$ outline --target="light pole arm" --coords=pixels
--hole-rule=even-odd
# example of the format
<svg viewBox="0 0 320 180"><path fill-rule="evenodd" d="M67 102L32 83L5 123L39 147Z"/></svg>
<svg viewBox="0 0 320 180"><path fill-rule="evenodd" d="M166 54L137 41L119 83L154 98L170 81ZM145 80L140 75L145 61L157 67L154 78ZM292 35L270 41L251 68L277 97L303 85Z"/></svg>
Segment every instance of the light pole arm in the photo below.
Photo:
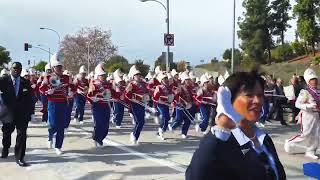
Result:
<svg viewBox="0 0 320 180"><path fill-rule="evenodd" d="M37 48L42 50L46 52L51 54L52 55L53 55L50 51L37 46L32 47L35 48Z"/></svg>
<svg viewBox="0 0 320 180"><path fill-rule="evenodd" d="M159 3L165 10L166 11L167 11L167 7L161 2L157 0L143 0L140 2L150 2L148 1L152 2L151 1Z"/></svg>
<svg viewBox="0 0 320 180"><path fill-rule="evenodd" d="M44 29L49 30L55 32L58 37L59 41L59 45L61 41L61 38L58 32L55 30L54 29L41 27L40 29Z"/></svg>

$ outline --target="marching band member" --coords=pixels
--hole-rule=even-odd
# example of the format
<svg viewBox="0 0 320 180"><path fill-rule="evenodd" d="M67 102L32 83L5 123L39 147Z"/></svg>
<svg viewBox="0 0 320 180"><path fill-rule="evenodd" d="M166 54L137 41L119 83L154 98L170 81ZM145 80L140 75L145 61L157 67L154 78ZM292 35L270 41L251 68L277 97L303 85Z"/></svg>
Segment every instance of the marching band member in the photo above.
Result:
<svg viewBox="0 0 320 180"><path fill-rule="evenodd" d="M170 73L172 77L172 81L171 86L172 91L175 92L180 85L181 83L179 79L179 75L176 70L177 69L172 69L171 73ZM175 109L176 105L174 101L173 104L173 110L172 110L170 122L173 122L175 120L176 114L176 107Z"/></svg>
<svg viewBox="0 0 320 180"><path fill-rule="evenodd" d="M115 92L115 94L114 99L115 99L114 103L114 107L113 122L115 122L117 130L118 129L120 129L123 120L124 112L124 108L126 104L124 94L126 88L126 84L124 80L122 79L123 77L123 75L119 68L113 73L114 79L113 84L113 88Z"/></svg>
<svg viewBox="0 0 320 180"><path fill-rule="evenodd" d="M168 77L166 73L161 73L158 75L158 79L161 83L161 85L156 86L153 96L154 103L155 101L158 109L160 113L160 126L157 133L158 137L162 140L165 140L164 136L163 138L163 133L166 132L170 118L169 107L170 107L172 102L173 102L174 96L170 87L169 80L168 82Z"/></svg>
<svg viewBox="0 0 320 180"><path fill-rule="evenodd" d="M160 73L162 73L160 66L157 66L155 69L155 73L153 77L148 83L147 87L150 93L148 94L151 96L153 96L154 91L156 86L157 86L161 84L157 78ZM154 120L155 124L159 124L159 114L157 113L155 114L154 115ZM150 99L149 105L153 107L155 107L155 106L154 102ZM150 112L146 111L146 119L149 119L150 115L151 116Z"/></svg>
<svg viewBox="0 0 320 180"><path fill-rule="evenodd" d="M79 70L79 74L77 75L75 80L74 83L77 89L75 97L76 104L76 108L74 118L74 122L78 122L81 124L83 124L83 119L86 101L86 97L88 92L89 86L89 81L90 80L86 79L86 71L85 66L81 66Z"/></svg>
<svg viewBox="0 0 320 180"><path fill-rule="evenodd" d="M21 77L23 77L27 80L29 81L30 79L29 72L25 69L23 68L21 71Z"/></svg>
<svg viewBox="0 0 320 180"><path fill-rule="evenodd" d="M40 87L42 83L43 80L52 73L52 71L50 63L47 63L45 66L45 71L39 79L38 78L37 85L38 90L39 88L40 100L42 104L42 109L39 111L42 112L42 122L47 122L48 118L48 99L46 93L41 90Z"/></svg>
<svg viewBox="0 0 320 180"><path fill-rule="evenodd" d="M36 74L34 69L30 68L29 70L30 80L32 91L32 110L31 121L35 121L35 106L38 100L38 92L37 79Z"/></svg>
<svg viewBox="0 0 320 180"><path fill-rule="evenodd" d="M145 78L148 83L151 79L153 79L154 75L151 71L149 71Z"/></svg>
<svg viewBox="0 0 320 180"><path fill-rule="evenodd" d="M187 138L187 133L190 126L191 122L194 122L195 114L195 106L193 102L193 95L192 93L193 89L192 82L187 72L185 72L181 74L181 79L182 85L177 89L175 97L175 100L177 104L176 107L176 120L171 124L173 125L169 125L169 130L174 130L184 122L183 126L182 127L182 137L183 139Z"/></svg>
<svg viewBox="0 0 320 180"><path fill-rule="evenodd" d="M68 91L71 86L72 89L72 85L70 82L69 76L63 74L63 55L60 51L51 57L51 65L53 69L53 73L44 77L44 79L41 84L40 89L43 93L44 91L47 96L48 100L48 129L49 135L48 144L48 148L52 148L54 134L56 134L55 139L55 150L57 155L62 155L62 148L64 137L64 130L67 119L66 114L67 116L68 100Z"/></svg>
<svg viewBox="0 0 320 180"><path fill-rule="evenodd" d="M8 70L4 68L5 69L2 69L0 73L0 77L5 77L3 76L9 75L9 71Z"/></svg>
<svg viewBox="0 0 320 180"><path fill-rule="evenodd" d="M196 124L196 130L198 133L200 129L201 131L201 132L205 133L209 124L212 109L216 104L216 94L211 91L210 88L209 79L204 75L202 75L200 79L201 82L200 85L201 86L198 90L197 95L195 99L197 100L200 105L200 113L202 121L200 124Z"/></svg>
<svg viewBox="0 0 320 180"><path fill-rule="evenodd" d="M113 93L112 86L111 84L106 81L106 78L107 74L104 69L103 65L105 64L101 63L96 66L95 70L95 74L96 78L92 81L90 82L89 89L87 97L92 106L92 111L94 123L93 139L96 147L103 147L103 141L106 137L108 134L109 129L110 111L110 99Z"/></svg>
<svg viewBox="0 0 320 180"><path fill-rule="evenodd" d="M135 122L135 126L130 136L130 141L137 146L139 137L144 125L145 121L145 108L150 100L149 93L147 88L147 84L142 80L140 71L135 68L137 67L133 66L130 69L129 73L133 78L133 79L128 85L126 88L125 95L126 98L131 101L131 108L133 116Z"/></svg>
<svg viewBox="0 0 320 180"><path fill-rule="evenodd" d="M131 73L130 75L130 70L128 74L124 74L123 77L123 79L127 85L128 85L132 78ZM130 118L132 118L132 124L135 125L135 121L132 113L132 108L130 107L129 106L128 111ZM127 105L130 106L130 105L131 104Z"/></svg>
<svg viewBox="0 0 320 180"><path fill-rule="evenodd" d="M69 77L69 83L73 85L72 87L74 88L69 87L68 89L67 102L67 114L66 116L67 118L65 126L65 131L66 133L68 129L71 121L71 116L73 108L74 103L75 89L75 85L74 85L72 76L68 70L65 70L63 73L63 75L65 75Z"/></svg>
<svg viewBox="0 0 320 180"><path fill-rule="evenodd" d="M289 153L291 152L291 147L297 143L305 141L307 144L307 148L305 156L314 159L320 158L315 154L319 144L320 128L319 114L320 104L320 94L317 88L318 84L318 78L315 71L309 68L304 71L304 78L308 85L307 89L302 89L297 99L295 104L297 108L301 110L298 116L301 124L301 134L295 136L287 140L286 141L284 147L285 151Z"/></svg>

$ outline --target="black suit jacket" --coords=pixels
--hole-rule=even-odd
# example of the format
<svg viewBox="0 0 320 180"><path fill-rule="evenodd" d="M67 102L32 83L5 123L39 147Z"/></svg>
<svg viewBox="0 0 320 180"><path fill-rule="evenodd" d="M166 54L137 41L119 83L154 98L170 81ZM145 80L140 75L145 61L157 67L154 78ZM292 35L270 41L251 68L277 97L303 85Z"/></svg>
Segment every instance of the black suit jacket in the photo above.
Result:
<svg viewBox="0 0 320 180"><path fill-rule="evenodd" d="M262 180L266 179L265 170L264 166L259 160L254 149L251 147L250 142L242 146L241 147L235 138L231 133L230 138L226 141L222 141L210 132L202 139L199 147L194 154L191 162L186 172L186 180ZM270 153L272 154L275 161L279 176L279 180L286 180L286 175L284 169L278 157L276 150L272 141L270 137L267 134L264 140L264 144Z"/></svg>
<svg viewBox="0 0 320 180"><path fill-rule="evenodd" d="M9 76L1 77L0 80L0 89L2 93L2 96L4 103L12 113L13 115L13 122L17 124L26 124L24 123L30 121L31 117L32 109L32 93L31 95L32 89L30 83L30 81L25 79L22 77L20 77L20 83L18 95L16 98L15 94L15 90L13 86L12 80L10 74Z"/></svg>

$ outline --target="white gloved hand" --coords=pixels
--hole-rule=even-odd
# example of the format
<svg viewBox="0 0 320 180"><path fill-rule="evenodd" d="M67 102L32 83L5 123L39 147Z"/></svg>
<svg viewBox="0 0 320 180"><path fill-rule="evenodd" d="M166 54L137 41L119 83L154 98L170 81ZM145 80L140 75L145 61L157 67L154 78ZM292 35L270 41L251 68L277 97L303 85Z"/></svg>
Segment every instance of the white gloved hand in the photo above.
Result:
<svg viewBox="0 0 320 180"><path fill-rule="evenodd" d="M54 89L49 89L47 92L48 95L52 95L54 93Z"/></svg>
<svg viewBox="0 0 320 180"><path fill-rule="evenodd" d="M92 100L94 103L98 102L100 100L96 97L93 97Z"/></svg>
<svg viewBox="0 0 320 180"><path fill-rule="evenodd" d="M33 89L37 88L36 87L36 84L32 84L31 87Z"/></svg>
<svg viewBox="0 0 320 180"><path fill-rule="evenodd" d="M306 109L308 110L312 110L310 111L315 110L317 109L317 104L313 103L309 104L306 104Z"/></svg>
<svg viewBox="0 0 320 180"><path fill-rule="evenodd" d="M239 124L239 123L243 118L240 114L236 112L232 105L231 100L231 93L228 87L220 86L217 93L217 107L216 109L217 113L217 117L218 117L222 114L223 114L227 116L231 119L237 124Z"/></svg>
<svg viewBox="0 0 320 180"><path fill-rule="evenodd" d="M73 97L74 95L74 93L70 91L69 90L68 97Z"/></svg>

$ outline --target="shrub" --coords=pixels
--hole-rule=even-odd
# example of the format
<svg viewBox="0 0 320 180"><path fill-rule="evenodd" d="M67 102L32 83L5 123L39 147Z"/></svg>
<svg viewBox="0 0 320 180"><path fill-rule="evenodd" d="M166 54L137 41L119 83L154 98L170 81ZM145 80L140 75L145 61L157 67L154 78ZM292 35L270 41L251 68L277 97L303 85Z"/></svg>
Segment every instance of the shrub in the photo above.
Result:
<svg viewBox="0 0 320 180"><path fill-rule="evenodd" d="M276 61L286 60L291 57L293 56L293 50L291 46L289 45L291 44L286 43L283 45L281 45L273 49L272 48L271 55L272 59L274 59Z"/></svg>
<svg viewBox="0 0 320 180"><path fill-rule="evenodd" d="M304 46L302 42L294 41L296 42L292 42L291 45L292 48L295 55L300 56L306 54Z"/></svg>
<svg viewBox="0 0 320 180"><path fill-rule="evenodd" d="M313 59L313 61L314 63L318 65L320 64L320 56L316 57Z"/></svg>

